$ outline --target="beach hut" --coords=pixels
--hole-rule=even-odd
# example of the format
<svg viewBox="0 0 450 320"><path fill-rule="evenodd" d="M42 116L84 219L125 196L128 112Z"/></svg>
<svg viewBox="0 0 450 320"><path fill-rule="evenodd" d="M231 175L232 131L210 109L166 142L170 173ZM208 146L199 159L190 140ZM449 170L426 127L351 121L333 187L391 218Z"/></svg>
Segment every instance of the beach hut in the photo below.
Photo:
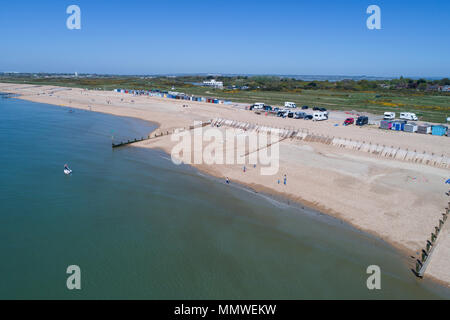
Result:
<svg viewBox="0 0 450 320"><path fill-rule="evenodd" d="M384 120L380 122L380 129L390 130L392 127L392 121Z"/></svg>
<svg viewBox="0 0 450 320"><path fill-rule="evenodd" d="M424 125L418 126L417 133L426 134L430 134L431 132L431 127L432 126L424 124L426 125Z"/></svg>
<svg viewBox="0 0 450 320"><path fill-rule="evenodd" d="M400 121L395 121L392 123L391 130L399 131L403 131L404 129L405 123Z"/></svg>
<svg viewBox="0 0 450 320"><path fill-rule="evenodd" d="M440 125L435 125L437 126L432 126L432 135L435 135L442 136L446 134L448 129L447 127Z"/></svg>
<svg viewBox="0 0 450 320"><path fill-rule="evenodd" d="M418 128L418 125L409 123L407 124L405 124L404 129L405 132L413 132L411 133L417 132Z"/></svg>

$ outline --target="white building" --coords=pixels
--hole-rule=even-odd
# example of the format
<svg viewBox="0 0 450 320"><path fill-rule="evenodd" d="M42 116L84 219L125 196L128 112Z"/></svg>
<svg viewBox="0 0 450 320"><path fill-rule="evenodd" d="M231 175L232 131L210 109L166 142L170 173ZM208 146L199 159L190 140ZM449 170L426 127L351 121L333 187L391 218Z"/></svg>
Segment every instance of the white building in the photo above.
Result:
<svg viewBox="0 0 450 320"><path fill-rule="evenodd" d="M213 79L209 81L203 81L203 85L205 86L221 89L223 89L223 82L221 81L217 81Z"/></svg>

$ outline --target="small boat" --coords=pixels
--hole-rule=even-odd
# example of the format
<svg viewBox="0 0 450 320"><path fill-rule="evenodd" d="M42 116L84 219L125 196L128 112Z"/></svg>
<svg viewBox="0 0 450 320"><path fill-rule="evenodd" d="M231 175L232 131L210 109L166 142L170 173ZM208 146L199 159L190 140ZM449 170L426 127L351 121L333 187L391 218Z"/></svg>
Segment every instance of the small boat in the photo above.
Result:
<svg viewBox="0 0 450 320"><path fill-rule="evenodd" d="M73 172L72 171L68 166L67 163L64 167L64 173L65 175L69 175Z"/></svg>

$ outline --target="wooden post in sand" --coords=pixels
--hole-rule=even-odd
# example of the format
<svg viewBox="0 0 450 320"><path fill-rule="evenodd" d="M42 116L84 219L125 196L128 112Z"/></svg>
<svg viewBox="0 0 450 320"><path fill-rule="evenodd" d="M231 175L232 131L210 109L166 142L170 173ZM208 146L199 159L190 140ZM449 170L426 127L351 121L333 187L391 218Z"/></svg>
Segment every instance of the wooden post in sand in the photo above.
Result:
<svg viewBox="0 0 450 320"><path fill-rule="evenodd" d="M436 239L436 235L433 233L431 233L431 241L434 245L434 243Z"/></svg>

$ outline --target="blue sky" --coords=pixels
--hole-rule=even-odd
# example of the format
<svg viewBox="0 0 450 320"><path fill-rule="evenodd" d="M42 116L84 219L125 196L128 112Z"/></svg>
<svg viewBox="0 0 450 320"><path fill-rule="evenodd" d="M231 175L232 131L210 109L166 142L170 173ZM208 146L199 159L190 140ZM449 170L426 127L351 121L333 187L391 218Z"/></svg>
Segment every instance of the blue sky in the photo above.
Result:
<svg viewBox="0 0 450 320"><path fill-rule="evenodd" d="M39 0L2 1L0 12L0 71L37 72L64 72L133 74L188 73L302 74L315 75L431 76L442 77L450 75L450 0L423 1L411 0L368 1L358 0L337 1L333 0L258 0L225 1L183 0L160 1L146 0ZM368 30L366 9L371 3L381 7L382 30ZM82 30L68 30L66 8L72 4L80 5Z"/></svg>

